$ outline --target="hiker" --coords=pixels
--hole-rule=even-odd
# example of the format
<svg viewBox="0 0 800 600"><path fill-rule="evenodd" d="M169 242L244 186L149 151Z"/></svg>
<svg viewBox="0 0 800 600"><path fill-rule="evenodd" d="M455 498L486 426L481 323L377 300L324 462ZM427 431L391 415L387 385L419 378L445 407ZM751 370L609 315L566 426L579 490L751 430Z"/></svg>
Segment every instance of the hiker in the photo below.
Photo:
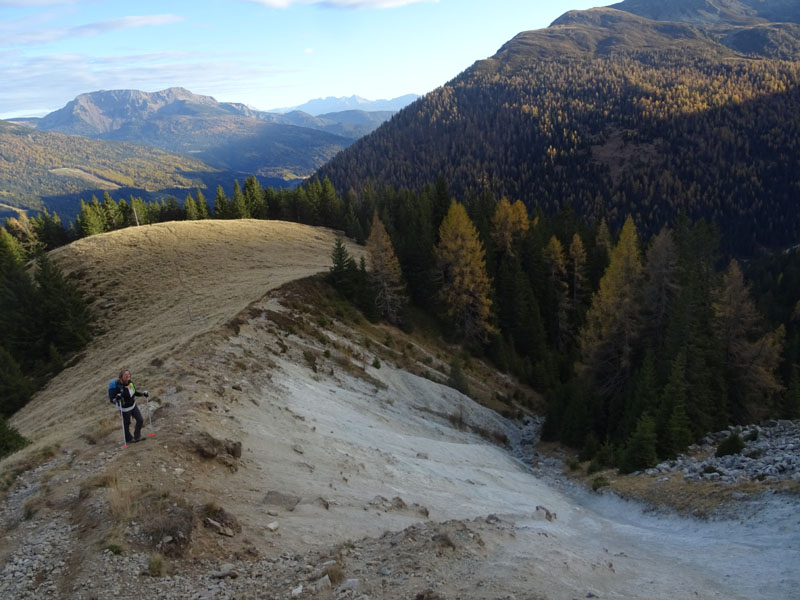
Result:
<svg viewBox="0 0 800 600"><path fill-rule="evenodd" d="M141 439L141 431L143 424L143 418L135 402L135 397L149 397L148 391L137 392L131 378L131 374L128 369L124 369L119 373L119 377L111 382L108 389L108 393L110 402L117 405L122 413L125 437L126 443L137 442ZM136 423L133 436L132 437L129 430L131 415L135 419Z"/></svg>

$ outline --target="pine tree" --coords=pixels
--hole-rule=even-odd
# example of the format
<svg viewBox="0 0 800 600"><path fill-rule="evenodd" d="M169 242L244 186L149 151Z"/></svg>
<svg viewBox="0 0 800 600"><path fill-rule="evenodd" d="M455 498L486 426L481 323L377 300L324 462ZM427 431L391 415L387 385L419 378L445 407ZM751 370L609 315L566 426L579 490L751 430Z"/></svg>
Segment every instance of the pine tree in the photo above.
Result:
<svg viewBox="0 0 800 600"><path fill-rule="evenodd" d="M552 327L555 334L554 340L556 348L563 353L569 341L568 311L569 307L569 286L565 260L562 243L554 236L552 236L544 250L544 257L547 267L549 284L554 293L553 296L554 304L552 312Z"/></svg>
<svg viewBox="0 0 800 600"><path fill-rule="evenodd" d="M0 417L9 417L29 402L33 392L33 387L29 380L25 377L20 367L13 357L4 347L0 346Z"/></svg>
<svg viewBox="0 0 800 600"><path fill-rule="evenodd" d="M626 439L634 432L636 424L641 416L645 413L655 414L660 404L659 393L659 386L655 364L655 360L652 350L648 349L645 355L641 365L632 378L627 395L625 408L616 435L618 439Z"/></svg>
<svg viewBox="0 0 800 600"><path fill-rule="evenodd" d="M102 206L105 219L104 231L112 231L118 229L123 225L122 220L122 216L120 212L118 204L114 200L107 191L104 194L103 202Z"/></svg>
<svg viewBox="0 0 800 600"><path fill-rule="evenodd" d="M198 213L198 209L194 199L190 193L188 193L184 202L183 211L184 209L185 220L196 220L199 218Z"/></svg>
<svg viewBox="0 0 800 600"><path fill-rule="evenodd" d="M348 271L353 260L344 243L343 238L337 236L331 254L332 265L329 269L330 273L329 277L332 284L338 288L342 286L347 276Z"/></svg>
<svg viewBox="0 0 800 600"><path fill-rule="evenodd" d="M373 218L370 235L366 244L370 259L370 280L374 289L376 306L380 315L392 323L398 323L403 308L407 302L405 286L402 277L402 272L391 242L384 225L376 213Z"/></svg>
<svg viewBox="0 0 800 600"><path fill-rule="evenodd" d="M445 313L465 338L470 341L486 341L487 335L494 330L489 321L492 302L489 297L491 289L484 258L484 248L478 237L477 231L471 222L464 207L460 203L453 201L439 229L439 243L436 247L437 267L441 284L440 297Z"/></svg>
<svg viewBox="0 0 800 600"><path fill-rule="evenodd" d="M266 198L265 191L255 176L249 176L244 183L244 195L250 217L258 219L264 219L268 218L269 207Z"/></svg>
<svg viewBox="0 0 800 600"><path fill-rule="evenodd" d="M197 188L196 199L197 211L198 219L202 220L210 218L208 203L201 189Z"/></svg>
<svg viewBox="0 0 800 600"><path fill-rule="evenodd" d="M779 366L785 333L783 324L771 332L763 333L762 318L757 312L737 261L732 259L723 277L722 284L716 293L713 306L715 315L715 327L723 348L726 374L726 379L730 382L729 399L733 418L739 422L763 419L768 413L771 400L784 389L776 375Z"/></svg>
<svg viewBox="0 0 800 600"><path fill-rule="evenodd" d="M30 342L32 335L30 324L32 312L36 306L35 291L33 284L25 269L24 262L26 257L20 243L4 227L0 231L0 347L4 347L20 363L34 359L35 351L31 349Z"/></svg>
<svg viewBox="0 0 800 600"><path fill-rule="evenodd" d="M651 344L656 350L661 351L665 340L667 321L680 289L678 278L678 252L671 231L665 227L653 239L646 256L645 279L643 296L644 302L644 317L645 331Z"/></svg>
<svg viewBox="0 0 800 600"><path fill-rule="evenodd" d="M574 337L581 323L585 308L585 302L588 294L586 274L586 252L581 237L575 232L571 241L568 253L567 272L569 283L569 312L570 336Z"/></svg>
<svg viewBox="0 0 800 600"><path fill-rule="evenodd" d="M41 333L41 353L52 344L60 352L73 351L82 348L89 340L91 336L90 329L91 315L85 302L76 287L64 277L63 273L45 254L37 258L37 269L35 277L37 285L37 331Z"/></svg>
<svg viewBox="0 0 800 600"><path fill-rule="evenodd" d="M105 216L96 197L93 197L92 202L87 204L82 199L80 202L81 210L76 220L81 236L86 237L98 234L103 233L105 229Z"/></svg>
<svg viewBox="0 0 800 600"><path fill-rule="evenodd" d="M319 190L318 203L318 210L319 220L321 224L329 227L338 228L342 228L342 204L336 193L333 185L330 180L326 177L323 181Z"/></svg>
<svg viewBox="0 0 800 600"><path fill-rule="evenodd" d="M131 208L134 215L134 224L141 225L151 224L150 216L150 212L142 197L135 197L131 196Z"/></svg>
<svg viewBox="0 0 800 600"><path fill-rule="evenodd" d="M659 415L661 423L657 423L657 430L661 433L659 437L662 456L673 457L684 451L693 441L693 434L690 421L686 412L686 394L687 386L685 381L686 365L685 355L681 352L673 362L670 377L665 388Z"/></svg>
<svg viewBox="0 0 800 600"><path fill-rule="evenodd" d="M231 218L230 215L231 211L229 201L221 185L218 185L216 192L213 214L214 219L226 219Z"/></svg>
<svg viewBox="0 0 800 600"><path fill-rule="evenodd" d="M248 205L237 179L234 182L233 196L229 206L228 218L239 219L243 219L250 218L250 213Z"/></svg>
<svg viewBox="0 0 800 600"><path fill-rule="evenodd" d="M0 414L0 459L1 459L24 447L29 443L15 428L8 424L4 417Z"/></svg>
<svg viewBox="0 0 800 600"><path fill-rule="evenodd" d="M623 473L627 473L648 468L654 466L658 460L656 452L657 439L654 419L646 412L638 421L634 432L621 455L620 469Z"/></svg>
<svg viewBox="0 0 800 600"><path fill-rule="evenodd" d="M640 326L642 267L639 255L638 238L633 220L629 215L625 222L619 240L610 257L610 263L600 282L598 291L593 295L591 305L586 317L586 323L580 334L580 344L582 359L582 368L596 384L601 395L609 397L623 388L629 380L633 364L633 352Z"/></svg>
<svg viewBox="0 0 800 600"><path fill-rule="evenodd" d="M686 356L687 412L690 420L697 431L716 431L730 423L722 349L714 328L714 316L712 304L712 287L716 278L714 270L718 241L713 229L701 221L691 226L687 219L681 218L675 231L675 238L678 249L678 293L667 321L664 349L661 353L659 371L665 380L668 376L672 362L681 352Z"/></svg>
<svg viewBox="0 0 800 600"><path fill-rule="evenodd" d="M174 195L168 195L165 202L163 204L160 217L160 222L175 221L180 221L185 219L185 215L184 210Z"/></svg>
<svg viewBox="0 0 800 600"><path fill-rule="evenodd" d="M31 220L34 231L39 241L45 250L51 250L69 243L69 234L63 226L60 218L57 213L49 214L46 208L43 211Z"/></svg>

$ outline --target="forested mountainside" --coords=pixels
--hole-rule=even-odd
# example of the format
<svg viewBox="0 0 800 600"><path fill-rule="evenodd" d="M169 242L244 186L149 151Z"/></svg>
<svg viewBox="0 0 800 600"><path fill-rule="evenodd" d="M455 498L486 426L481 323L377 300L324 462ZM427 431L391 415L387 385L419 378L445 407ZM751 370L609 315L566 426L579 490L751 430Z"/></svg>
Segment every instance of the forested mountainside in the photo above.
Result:
<svg viewBox="0 0 800 600"><path fill-rule="evenodd" d="M793 24L775 25L782 33L780 48L763 40L760 57L727 46L719 40L746 34L749 28L772 27L765 17L721 27L722 13L713 29L690 17L711 3L673 2L671 16L693 22L659 22L618 9L600 9L568 12L547 29L520 33L489 59L478 62L462 74L397 114L391 121L341 153L317 172L320 178L328 177L340 192L363 189L366 184L418 190L441 175L459 199L489 191L496 196L522 200L530 210L553 214L568 206L588 220L604 218L617 230L629 213L645 234L650 236L682 214L714 221L721 228L724 250L747 255L765 247L794 244L800 236L800 212L795 209L800 182L800 62L767 58L777 53L797 58L799 36ZM781 3L772 1L769 16L773 18ZM638 2L635 7L655 6L654 2Z"/></svg>
<svg viewBox="0 0 800 600"><path fill-rule="evenodd" d="M214 169L199 160L129 143L95 140L83 137L31 130L25 126L0 121L0 202L13 207L42 209L41 198L69 197L87 190L114 191L133 189L144 191L195 187L202 184L201 176L210 174ZM80 207L75 199L75 214Z"/></svg>

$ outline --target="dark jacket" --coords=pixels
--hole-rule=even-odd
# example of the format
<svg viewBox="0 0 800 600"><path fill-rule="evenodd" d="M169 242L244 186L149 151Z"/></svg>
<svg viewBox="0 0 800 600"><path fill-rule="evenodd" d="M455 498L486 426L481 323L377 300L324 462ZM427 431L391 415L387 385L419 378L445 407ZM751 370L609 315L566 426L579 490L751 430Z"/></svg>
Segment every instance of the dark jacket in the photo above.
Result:
<svg viewBox="0 0 800 600"><path fill-rule="evenodd" d="M109 400L113 403L119 403L123 412L127 412L131 410L136 406L134 398L144 396L143 392L136 392L134 382L130 381L128 387L124 386L120 379L116 379L108 389Z"/></svg>

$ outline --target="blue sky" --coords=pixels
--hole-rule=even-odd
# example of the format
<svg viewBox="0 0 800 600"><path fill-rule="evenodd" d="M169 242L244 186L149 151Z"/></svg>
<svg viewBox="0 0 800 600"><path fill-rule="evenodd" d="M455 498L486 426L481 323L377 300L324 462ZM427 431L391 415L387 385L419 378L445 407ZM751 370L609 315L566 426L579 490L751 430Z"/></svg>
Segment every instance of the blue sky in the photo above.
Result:
<svg viewBox="0 0 800 600"><path fill-rule="evenodd" d="M317 97L358 95L372 100L390 98L410 93L425 94L457 75L477 60L490 56L520 31L542 28L569 9L583 9L610 3L599 0L219 0L0 0L0 118L42 115L59 108L79 94L102 89L135 89L151 92L177 85L222 101L241 102L262 110L299 105Z"/></svg>

